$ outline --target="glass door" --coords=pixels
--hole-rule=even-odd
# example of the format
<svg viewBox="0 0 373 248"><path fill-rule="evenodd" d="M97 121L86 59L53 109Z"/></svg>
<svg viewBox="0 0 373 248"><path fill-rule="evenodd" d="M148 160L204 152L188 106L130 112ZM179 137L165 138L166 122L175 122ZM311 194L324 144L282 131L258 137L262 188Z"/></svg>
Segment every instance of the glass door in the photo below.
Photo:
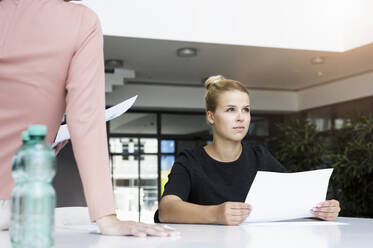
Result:
<svg viewBox="0 0 373 248"><path fill-rule="evenodd" d="M127 220L142 221L148 223L152 223L155 210L158 208L158 187L157 183L158 173L158 164L157 160L158 144L156 138L141 138L119 137L110 137L109 141L110 145L110 150L111 166L115 201L118 217L123 220Z"/></svg>

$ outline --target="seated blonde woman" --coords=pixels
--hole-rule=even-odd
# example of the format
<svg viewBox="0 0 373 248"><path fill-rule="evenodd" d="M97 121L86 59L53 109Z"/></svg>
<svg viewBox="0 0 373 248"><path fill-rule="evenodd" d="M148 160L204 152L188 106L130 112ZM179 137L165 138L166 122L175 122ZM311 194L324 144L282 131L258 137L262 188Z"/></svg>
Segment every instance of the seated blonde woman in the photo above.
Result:
<svg viewBox="0 0 373 248"><path fill-rule="evenodd" d="M256 175L257 171L286 172L285 168L262 146L254 146L241 142L249 130L250 118L250 101L248 89L242 83L219 76L209 77L205 84L207 91L205 99L207 120L213 129L213 143L182 152L177 158L170 173L159 208L155 215L155 222L237 225L241 223L249 216L251 208L249 204L244 203L247 194ZM340 211L339 202L335 200L330 200L322 203L315 207L313 212L316 217L325 220L334 220ZM275 185L268 185L268 187L275 187Z"/></svg>

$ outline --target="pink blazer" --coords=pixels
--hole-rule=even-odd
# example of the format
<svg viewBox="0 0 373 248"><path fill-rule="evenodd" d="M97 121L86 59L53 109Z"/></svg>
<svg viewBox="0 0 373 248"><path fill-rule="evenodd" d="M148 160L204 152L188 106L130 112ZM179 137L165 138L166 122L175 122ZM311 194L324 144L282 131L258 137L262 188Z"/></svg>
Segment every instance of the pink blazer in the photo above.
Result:
<svg viewBox="0 0 373 248"><path fill-rule="evenodd" d="M9 199L11 190L14 184L11 174L11 165L12 157L21 144L21 132L31 124L45 124L48 129L47 142L52 143L55 137L64 111L66 114L75 158L77 162L92 222L103 216L115 213L110 173L104 113L105 104L104 81L103 48L103 37L97 16L90 10L82 5L66 2L62 0L1 0L0 5L0 199Z"/></svg>

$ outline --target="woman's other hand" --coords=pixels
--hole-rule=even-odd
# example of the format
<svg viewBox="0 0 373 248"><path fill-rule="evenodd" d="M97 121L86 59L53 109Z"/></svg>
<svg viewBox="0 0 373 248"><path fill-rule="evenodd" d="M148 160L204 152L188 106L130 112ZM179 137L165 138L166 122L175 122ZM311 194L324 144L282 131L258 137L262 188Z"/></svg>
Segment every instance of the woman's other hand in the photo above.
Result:
<svg viewBox="0 0 373 248"><path fill-rule="evenodd" d="M335 220L337 216L338 216L341 209L339 203L339 201L335 200L328 200L321 203L320 203L311 210L315 217L324 220L331 221Z"/></svg>
<svg viewBox="0 0 373 248"><path fill-rule="evenodd" d="M242 223L249 215L251 211L251 206L248 204L240 202L226 202L216 206L216 210L217 224L230 225L238 225Z"/></svg>
<svg viewBox="0 0 373 248"><path fill-rule="evenodd" d="M108 215L110 216L105 216L97 220L98 227L103 235L127 235L140 237L151 236L167 237L176 236L180 234L173 230L163 227L160 225L152 224L148 224L132 221L122 221L118 219L115 215Z"/></svg>

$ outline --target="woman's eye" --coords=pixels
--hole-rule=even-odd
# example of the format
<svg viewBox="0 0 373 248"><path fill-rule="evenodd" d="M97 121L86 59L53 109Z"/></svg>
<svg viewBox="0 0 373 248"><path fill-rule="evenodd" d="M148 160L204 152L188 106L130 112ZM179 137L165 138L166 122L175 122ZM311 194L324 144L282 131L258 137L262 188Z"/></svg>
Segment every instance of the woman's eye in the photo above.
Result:
<svg viewBox="0 0 373 248"><path fill-rule="evenodd" d="M249 108L245 108L244 107L243 112L245 112L249 113L250 111L250 109Z"/></svg>
<svg viewBox="0 0 373 248"><path fill-rule="evenodd" d="M227 112L231 112L234 111L234 108L229 108L225 111Z"/></svg>

